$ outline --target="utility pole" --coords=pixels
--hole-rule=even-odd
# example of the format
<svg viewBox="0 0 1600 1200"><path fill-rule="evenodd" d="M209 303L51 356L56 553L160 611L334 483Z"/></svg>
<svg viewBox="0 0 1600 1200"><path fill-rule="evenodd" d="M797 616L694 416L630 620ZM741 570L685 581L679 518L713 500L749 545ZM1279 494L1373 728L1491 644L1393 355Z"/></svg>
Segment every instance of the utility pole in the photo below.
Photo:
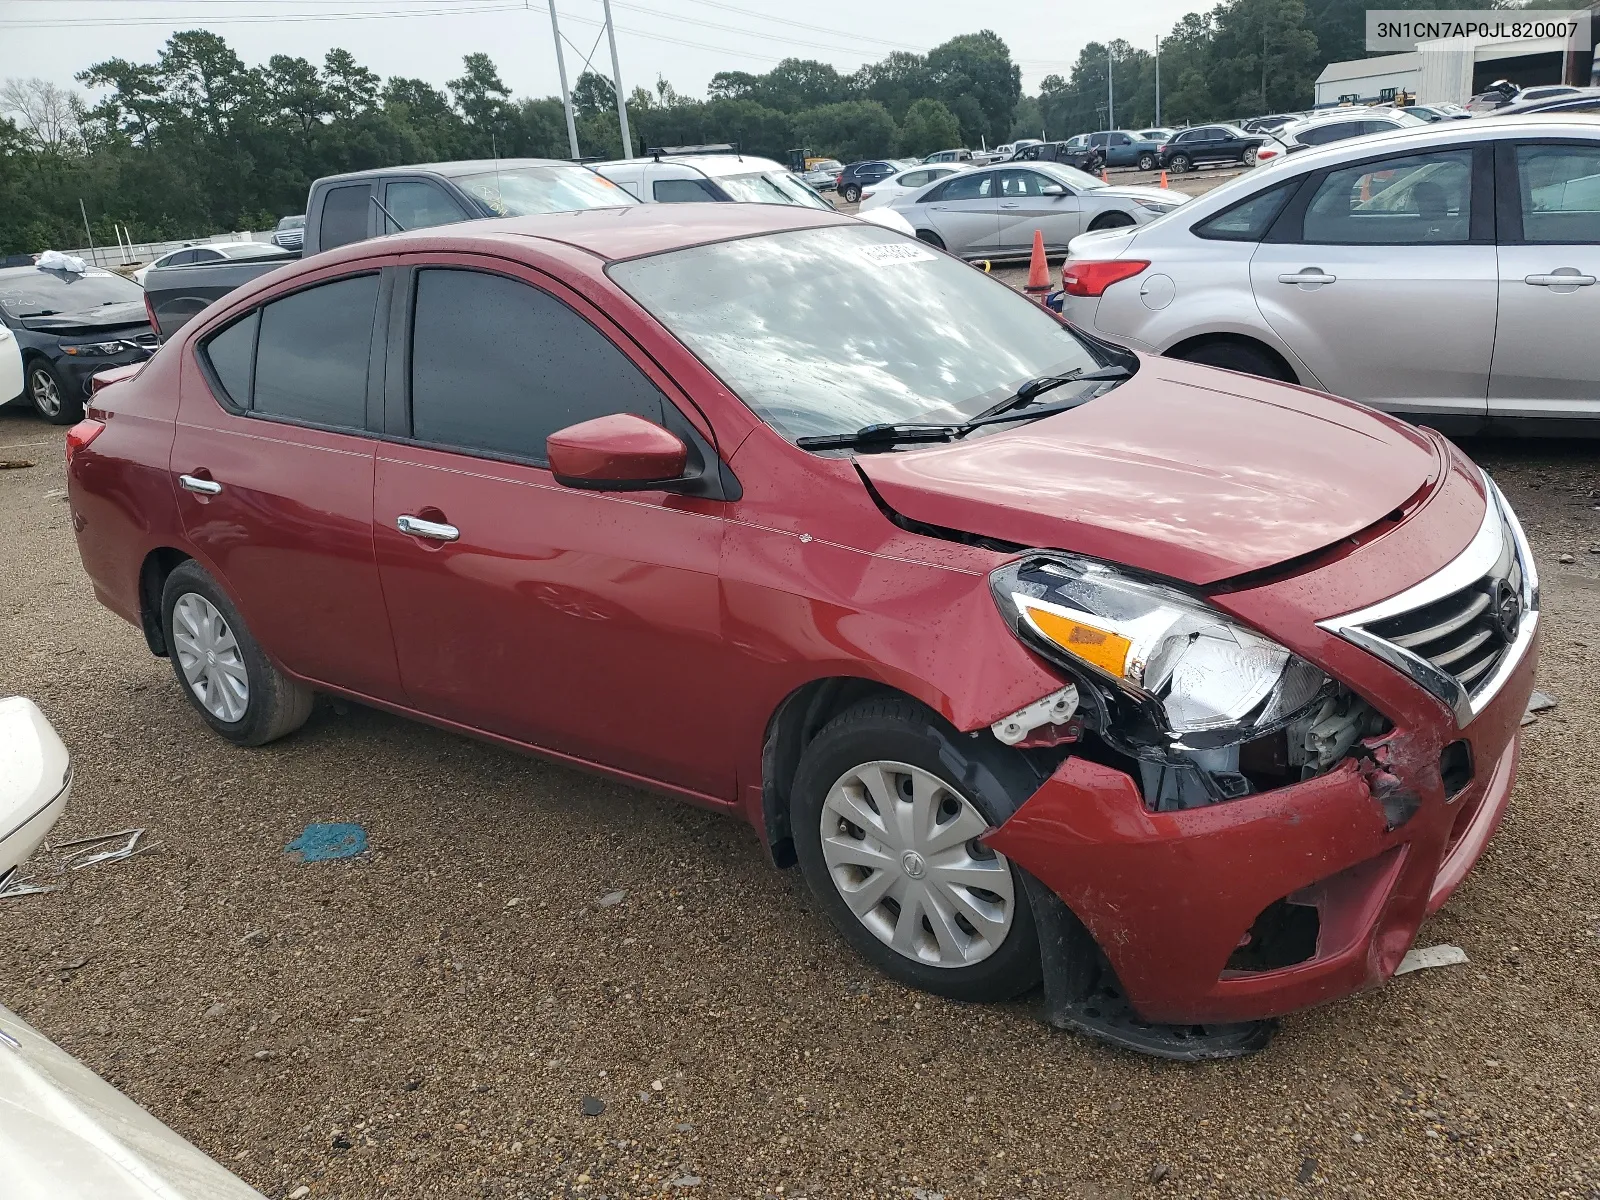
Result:
<svg viewBox="0 0 1600 1200"><path fill-rule="evenodd" d="M1107 49L1108 63L1108 117L1107 128L1110 129L1115 127L1114 112L1114 61L1112 51L1109 44Z"/></svg>
<svg viewBox="0 0 1600 1200"><path fill-rule="evenodd" d="M555 0L549 0L549 4L558 70L572 159L576 160L581 158L576 128L574 111L565 68Z"/></svg>
<svg viewBox="0 0 1600 1200"><path fill-rule="evenodd" d="M611 12L610 0L602 0L613 68L613 77L624 158L632 157L633 153L626 108L625 95L621 79L619 61Z"/></svg>
<svg viewBox="0 0 1600 1200"><path fill-rule="evenodd" d="M1155 124L1159 128L1161 124L1160 91L1160 39L1158 34L1155 40Z"/></svg>

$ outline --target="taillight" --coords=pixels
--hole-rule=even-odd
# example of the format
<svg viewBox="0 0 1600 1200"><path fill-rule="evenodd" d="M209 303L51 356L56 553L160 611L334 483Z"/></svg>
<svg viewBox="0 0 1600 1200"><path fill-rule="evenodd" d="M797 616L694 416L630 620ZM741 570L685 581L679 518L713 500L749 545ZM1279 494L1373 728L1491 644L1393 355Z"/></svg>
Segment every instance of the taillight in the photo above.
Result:
<svg viewBox="0 0 1600 1200"><path fill-rule="evenodd" d="M159 338L160 334L160 330L152 303L147 291L144 297L144 305L148 321L151 327L152 332Z"/></svg>
<svg viewBox="0 0 1600 1200"><path fill-rule="evenodd" d="M70 468L77 453L88 446L106 428L105 423L94 419L85 419L72 426L66 434L65 451L66 464Z"/></svg>
<svg viewBox="0 0 1600 1200"><path fill-rule="evenodd" d="M1099 297L1112 284L1137 275L1151 264L1146 260L1075 261L1070 260L1063 266L1063 289L1068 296Z"/></svg>
<svg viewBox="0 0 1600 1200"><path fill-rule="evenodd" d="M842 173L835 177L835 188L842 186L844 177Z"/></svg>
<svg viewBox="0 0 1600 1200"><path fill-rule="evenodd" d="M1169 149L1169 145L1163 144L1157 147L1157 154L1166 154Z"/></svg>
<svg viewBox="0 0 1600 1200"><path fill-rule="evenodd" d="M1265 148L1259 148L1256 152L1256 158L1258 162L1266 160L1278 156L1278 151Z"/></svg>

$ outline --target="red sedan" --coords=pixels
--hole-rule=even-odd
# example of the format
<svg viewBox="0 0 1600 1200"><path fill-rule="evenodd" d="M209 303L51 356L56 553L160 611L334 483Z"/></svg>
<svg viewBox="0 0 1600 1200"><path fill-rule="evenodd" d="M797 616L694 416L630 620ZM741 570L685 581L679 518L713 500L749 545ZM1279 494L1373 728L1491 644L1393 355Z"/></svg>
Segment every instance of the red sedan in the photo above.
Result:
<svg viewBox="0 0 1600 1200"><path fill-rule="evenodd" d="M1265 1043L1273 1016L1381 983L1480 854L1506 808L1536 656L1538 585L1523 532L1494 484L1446 440L1351 403L1255 378L1125 352L1084 336L991 278L900 234L831 214L763 205L675 205L584 212L420 230L317 255L228 296L192 322L135 376L104 387L68 440L71 509L83 562L103 603L139 627L206 723L227 740L254 746L294 731L321 690L662 790L750 821L780 867L797 863L844 939L897 980L953 998L1006 999L1042 983L1050 1021L1175 1058L1241 1054Z"/></svg>

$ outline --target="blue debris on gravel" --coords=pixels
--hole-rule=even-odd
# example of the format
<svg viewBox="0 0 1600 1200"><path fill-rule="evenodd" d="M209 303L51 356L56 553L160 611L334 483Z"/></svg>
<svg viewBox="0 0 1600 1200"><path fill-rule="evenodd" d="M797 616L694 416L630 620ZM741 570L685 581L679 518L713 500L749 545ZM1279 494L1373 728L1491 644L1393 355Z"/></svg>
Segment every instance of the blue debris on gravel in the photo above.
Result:
<svg viewBox="0 0 1600 1200"><path fill-rule="evenodd" d="M348 823L317 823L306 826L301 835L285 847L286 852L296 856L304 863L348 858L363 854L367 849L367 835L360 825Z"/></svg>

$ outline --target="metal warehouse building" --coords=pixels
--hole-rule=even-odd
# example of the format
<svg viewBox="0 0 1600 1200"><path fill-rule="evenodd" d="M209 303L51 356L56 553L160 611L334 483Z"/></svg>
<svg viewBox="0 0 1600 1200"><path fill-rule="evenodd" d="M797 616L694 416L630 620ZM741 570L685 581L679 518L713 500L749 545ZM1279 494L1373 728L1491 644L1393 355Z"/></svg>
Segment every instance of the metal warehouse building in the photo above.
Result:
<svg viewBox="0 0 1600 1200"><path fill-rule="evenodd" d="M1371 103L1394 99L1398 93L1411 93L1420 104L1451 102L1462 104L1502 77L1522 87L1568 82L1568 46L1561 38L1543 40L1480 40L1456 39L1419 43L1418 50L1329 64L1315 82L1315 102L1318 107L1349 103Z"/></svg>

